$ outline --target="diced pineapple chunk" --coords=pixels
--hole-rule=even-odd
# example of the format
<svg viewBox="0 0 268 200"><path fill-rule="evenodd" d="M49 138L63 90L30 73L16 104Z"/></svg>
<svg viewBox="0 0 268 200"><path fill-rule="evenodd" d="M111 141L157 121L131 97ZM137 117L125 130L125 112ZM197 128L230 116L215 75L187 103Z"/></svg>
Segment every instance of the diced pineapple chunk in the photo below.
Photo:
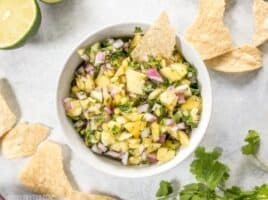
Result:
<svg viewBox="0 0 268 200"><path fill-rule="evenodd" d="M143 142L142 142L145 148L149 147L152 143L152 139L150 138L143 138Z"/></svg>
<svg viewBox="0 0 268 200"><path fill-rule="evenodd" d="M127 152L128 150L128 143L126 142L118 142L116 143L112 145L111 144L111 149L118 152Z"/></svg>
<svg viewBox="0 0 268 200"><path fill-rule="evenodd" d="M142 95L146 77L144 74L130 69L129 68L126 72L127 83L127 87L128 91L137 94Z"/></svg>
<svg viewBox="0 0 268 200"><path fill-rule="evenodd" d="M135 112L133 113L122 113L125 117L127 120L132 121L138 121L142 119L143 118L143 114Z"/></svg>
<svg viewBox="0 0 268 200"><path fill-rule="evenodd" d="M120 141L123 141L128 139L132 137L132 134L127 132L124 132L120 134L117 139Z"/></svg>
<svg viewBox="0 0 268 200"><path fill-rule="evenodd" d="M146 152L149 153L153 152L160 148L161 146L161 144L159 143L152 143L146 148Z"/></svg>
<svg viewBox="0 0 268 200"><path fill-rule="evenodd" d="M82 112L82 108L79 100L72 100L70 103L70 105L71 109L66 110L67 115L70 117L75 117L79 116Z"/></svg>
<svg viewBox="0 0 268 200"><path fill-rule="evenodd" d="M102 93L103 91L103 103L105 106L109 106L112 102L112 98L109 93L107 88L103 88Z"/></svg>
<svg viewBox="0 0 268 200"><path fill-rule="evenodd" d="M138 138L139 138L141 134L141 129L142 131L144 127L145 129L146 123L146 122L141 121L138 121L134 122L129 122L124 125L125 129L133 135L133 137Z"/></svg>
<svg viewBox="0 0 268 200"><path fill-rule="evenodd" d="M89 97L90 98L88 98L81 100L80 99L80 104L82 108L83 109L87 109L90 105L92 103L96 103L96 100L93 99Z"/></svg>
<svg viewBox="0 0 268 200"><path fill-rule="evenodd" d="M167 90L160 95L160 100L163 105L165 105L168 110L173 111L173 110L177 104L178 97L177 96L174 92Z"/></svg>
<svg viewBox="0 0 268 200"><path fill-rule="evenodd" d="M76 80L76 84L78 89L82 91L84 91L88 93L92 90L95 86L94 82L91 76L89 75L88 75L81 77L77 77Z"/></svg>
<svg viewBox="0 0 268 200"><path fill-rule="evenodd" d="M106 146L111 145L115 143L115 138L113 134L109 132L103 131L101 134L101 139L102 143Z"/></svg>
<svg viewBox="0 0 268 200"><path fill-rule="evenodd" d="M140 156L134 156L136 157L132 156L129 158L129 162L127 162L131 165L136 165L140 164L142 160Z"/></svg>
<svg viewBox="0 0 268 200"><path fill-rule="evenodd" d="M161 93L162 91L163 93L163 89L159 88L156 89L149 94L148 98L149 100L156 99Z"/></svg>
<svg viewBox="0 0 268 200"><path fill-rule="evenodd" d="M133 39L130 44L131 49L132 48L136 47L136 46L142 38L142 34L139 33L135 34L135 35Z"/></svg>
<svg viewBox="0 0 268 200"><path fill-rule="evenodd" d="M130 139L128 140L129 148L134 149L135 149L139 148L141 140L139 139Z"/></svg>
<svg viewBox="0 0 268 200"><path fill-rule="evenodd" d="M173 150L167 149L169 148L161 147L163 148L159 148L157 152L157 158L160 163L163 163L168 161L174 158L175 156L175 151Z"/></svg>
<svg viewBox="0 0 268 200"><path fill-rule="evenodd" d="M152 136L153 140L156 141L159 139L160 133L160 125L157 123L155 122L151 124L151 128Z"/></svg>
<svg viewBox="0 0 268 200"><path fill-rule="evenodd" d="M174 140L168 140L164 143L164 147L166 147L170 149L175 150L179 148L180 147L180 143L178 141Z"/></svg>
<svg viewBox="0 0 268 200"><path fill-rule="evenodd" d="M110 84L110 80L109 77L108 77L104 75L100 74L95 81L98 87L102 88L106 87Z"/></svg>
<svg viewBox="0 0 268 200"><path fill-rule="evenodd" d="M202 105L201 98L197 96L191 96L191 97L187 99L185 103L184 104L183 103L181 107L182 111L186 111L190 112L191 110L195 108L196 109L198 110L198 113L200 113L202 108Z"/></svg>
<svg viewBox="0 0 268 200"><path fill-rule="evenodd" d="M102 91L99 89L94 89L96 90L92 90L90 94L92 98L93 98L99 101L100 102L102 102L103 98Z"/></svg>
<svg viewBox="0 0 268 200"><path fill-rule="evenodd" d="M123 60L121 65L116 72L114 76L111 80L111 81L115 82L114 81L118 80L119 77L125 74L126 70L128 66L129 60L129 58L127 58Z"/></svg>
<svg viewBox="0 0 268 200"><path fill-rule="evenodd" d="M186 133L182 131L178 131L178 133L179 139L182 145L184 146L188 146L189 144L189 138L186 134Z"/></svg>
<svg viewBox="0 0 268 200"><path fill-rule="evenodd" d="M180 63L174 63L167 67L162 68L160 71L164 77L168 79L169 81L173 82L181 80L187 73L187 65Z"/></svg>

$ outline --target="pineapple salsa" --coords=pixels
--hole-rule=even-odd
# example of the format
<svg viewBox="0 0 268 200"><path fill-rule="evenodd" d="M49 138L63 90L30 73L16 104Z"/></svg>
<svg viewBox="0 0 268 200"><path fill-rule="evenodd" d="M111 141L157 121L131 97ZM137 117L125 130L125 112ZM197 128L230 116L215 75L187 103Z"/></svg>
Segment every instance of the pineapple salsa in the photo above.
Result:
<svg viewBox="0 0 268 200"><path fill-rule="evenodd" d="M182 146L188 145L192 129L198 126L202 107L202 101L198 82L196 69L188 63L175 48L172 58L168 60L160 57L149 57L143 62L137 62L132 60L131 53L143 36L143 31L137 27L132 38L125 38L109 39L96 43L91 46L79 50L78 53L84 61L78 68L75 73L71 86L69 97L64 99L64 105L67 115L71 120L75 129L83 139L86 145L95 153L113 158L122 162L123 165L133 165L163 163L168 161L174 158L178 149Z"/></svg>

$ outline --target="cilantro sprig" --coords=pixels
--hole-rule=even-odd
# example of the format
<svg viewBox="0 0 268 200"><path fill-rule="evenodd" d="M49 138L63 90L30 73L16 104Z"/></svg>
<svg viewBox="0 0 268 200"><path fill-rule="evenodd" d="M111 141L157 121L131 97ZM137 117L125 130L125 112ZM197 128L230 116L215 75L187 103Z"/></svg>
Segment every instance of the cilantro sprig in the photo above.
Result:
<svg viewBox="0 0 268 200"><path fill-rule="evenodd" d="M172 192L171 183L165 181L161 181L159 190L156 195L158 197L165 197L165 200L233 200L268 200L268 185L264 184L260 186L257 186L250 190L244 190L237 186L234 186L230 188L226 188L225 184L229 177L229 170L228 166L221 162L220 159L222 152L221 148L215 148L211 151L206 151L205 147L198 147L195 153L195 158L191 164L190 169L191 173L195 176L197 182L188 184L184 186L180 192L177 192L178 194L177 198L168 198ZM251 129L245 139L246 144L242 146L241 150L244 155L251 156L258 161L259 164L268 171L268 166L264 162L259 159L257 155L260 147L261 139L259 133Z"/></svg>
<svg viewBox="0 0 268 200"><path fill-rule="evenodd" d="M250 130L249 129L248 134L245 139L246 144L243 146L242 146L241 150L244 155L249 156L256 162L259 167L268 172L268 164L259 157L258 153L260 148L261 140L260 136L258 132L254 130Z"/></svg>

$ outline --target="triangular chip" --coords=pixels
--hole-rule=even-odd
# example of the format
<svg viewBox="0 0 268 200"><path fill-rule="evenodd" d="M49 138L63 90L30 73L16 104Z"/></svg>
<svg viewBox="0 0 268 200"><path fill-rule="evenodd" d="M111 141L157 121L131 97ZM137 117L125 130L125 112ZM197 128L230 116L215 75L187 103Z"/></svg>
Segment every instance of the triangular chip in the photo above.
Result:
<svg viewBox="0 0 268 200"><path fill-rule="evenodd" d="M111 197L101 195L97 195L82 193L81 192L73 191L68 199L69 200L117 200Z"/></svg>
<svg viewBox="0 0 268 200"><path fill-rule="evenodd" d="M266 41L268 40L268 2L266 2L263 0L254 0L253 11L254 17L254 21L255 33L253 37L253 44L256 46L258 46L262 44Z"/></svg>
<svg viewBox="0 0 268 200"><path fill-rule="evenodd" d="M69 196L72 190L72 187L64 171L62 150L60 145L52 142L46 141L40 145L37 151L21 172L19 178L20 182L26 187L32 191L38 193L51 196L60 197L65 197Z"/></svg>
<svg viewBox="0 0 268 200"><path fill-rule="evenodd" d="M244 45L244 46L237 48L234 49L220 56L206 61L207 66L210 67L215 70L225 72L234 72L232 73L239 72L243 72L255 70L261 67L262 65L262 55L261 51L256 48L256 47L248 45Z"/></svg>
<svg viewBox="0 0 268 200"><path fill-rule="evenodd" d="M11 110L5 100L3 96L2 97L0 93L0 138L15 125L16 121L16 117L15 115Z"/></svg>
<svg viewBox="0 0 268 200"><path fill-rule="evenodd" d="M210 59L217 56L229 51L232 47L231 35L229 31L225 26L223 21L225 8L225 0L199 0L199 12L197 17L195 21L187 30L185 35L187 40L194 46L204 60Z"/></svg>
<svg viewBox="0 0 268 200"><path fill-rule="evenodd" d="M144 61L146 60L148 56L159 56L169 59L172 55L176 42L176 34L174 28L170 25L168 17L166 12L163 12L160 16L145 34L141 40L137 45L133 51L132 54L133 59L137 61Z"/></svg>
<svg viewBox="0 0 268 200"><path fill-rule="evenodd" d="M49 130L49 128L39 124L19 123L19 124L4 136L2 143L2 151L4 156L8 159L13 159L21 157L33 155L35 153L38 146L43 140L45 140L48 134Z"/></svg>

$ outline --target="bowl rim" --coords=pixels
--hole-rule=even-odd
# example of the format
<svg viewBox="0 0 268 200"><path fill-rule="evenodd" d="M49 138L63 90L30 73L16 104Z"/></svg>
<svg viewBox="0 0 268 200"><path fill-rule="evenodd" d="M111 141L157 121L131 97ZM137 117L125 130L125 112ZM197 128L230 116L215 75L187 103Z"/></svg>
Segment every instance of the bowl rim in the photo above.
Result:
<svg viewBox="0 0 268 200"><path fill-rule="evenodd" d="M70 52L65 62L64 63L63 67L60 71L57 82L56 101L57 118L59 122L62 133L67 144L77 156L79 158L86 163L91 167L100 172L110 175L123 178L140 178L149 177L163 173L174 168L191 156L192 154L202 141L205 135L211 118L212 108L212 95L211 82L208 71L205 64L198 53L190 43L186 40L182 34L176 32L176 38L178 38L191 50L194 55L194 59L198 59L198 62L200 62L200 66L197 68L201 68L203 75L206 80L206 89L207 95L206 105L207 110L205 114L204 114L202 110L202 116L205 115L206 113L205 119L201 119L200 123L205 120L202 133L198 140L193 147L193 145L186 147L189 151L180 159L175 162L171 162L172 160L166 163L159 165L160 167L153 169L149 169L142 173L136 168L137 172L130 171L127 173L121 173L117 170L113 170L110 167L110 171L95 165L90 162L86 157L87 156L82 154L75 147L70 139L64 129L63 118L67 118L67 116L62 116L60 110L60 104L63 104L59 93L61 80L64 78L63 73L66 69L70 60L76 53L78 47L84 46L87 41L88 40L95 35L99 34L101 32L109 29L113 29L117 27L126 26L144 26L148 28L150 24L142 22L124 22L122 23L112 24L103 26L99 28L94 31L89 32ZM178 152L173 160L180 154ZM77 134L75 130L72 131ZM97 157L101 157L99 154ZM126 36L125 34L121 36ZM200 128L198 126L196 129Z"/></svg>

